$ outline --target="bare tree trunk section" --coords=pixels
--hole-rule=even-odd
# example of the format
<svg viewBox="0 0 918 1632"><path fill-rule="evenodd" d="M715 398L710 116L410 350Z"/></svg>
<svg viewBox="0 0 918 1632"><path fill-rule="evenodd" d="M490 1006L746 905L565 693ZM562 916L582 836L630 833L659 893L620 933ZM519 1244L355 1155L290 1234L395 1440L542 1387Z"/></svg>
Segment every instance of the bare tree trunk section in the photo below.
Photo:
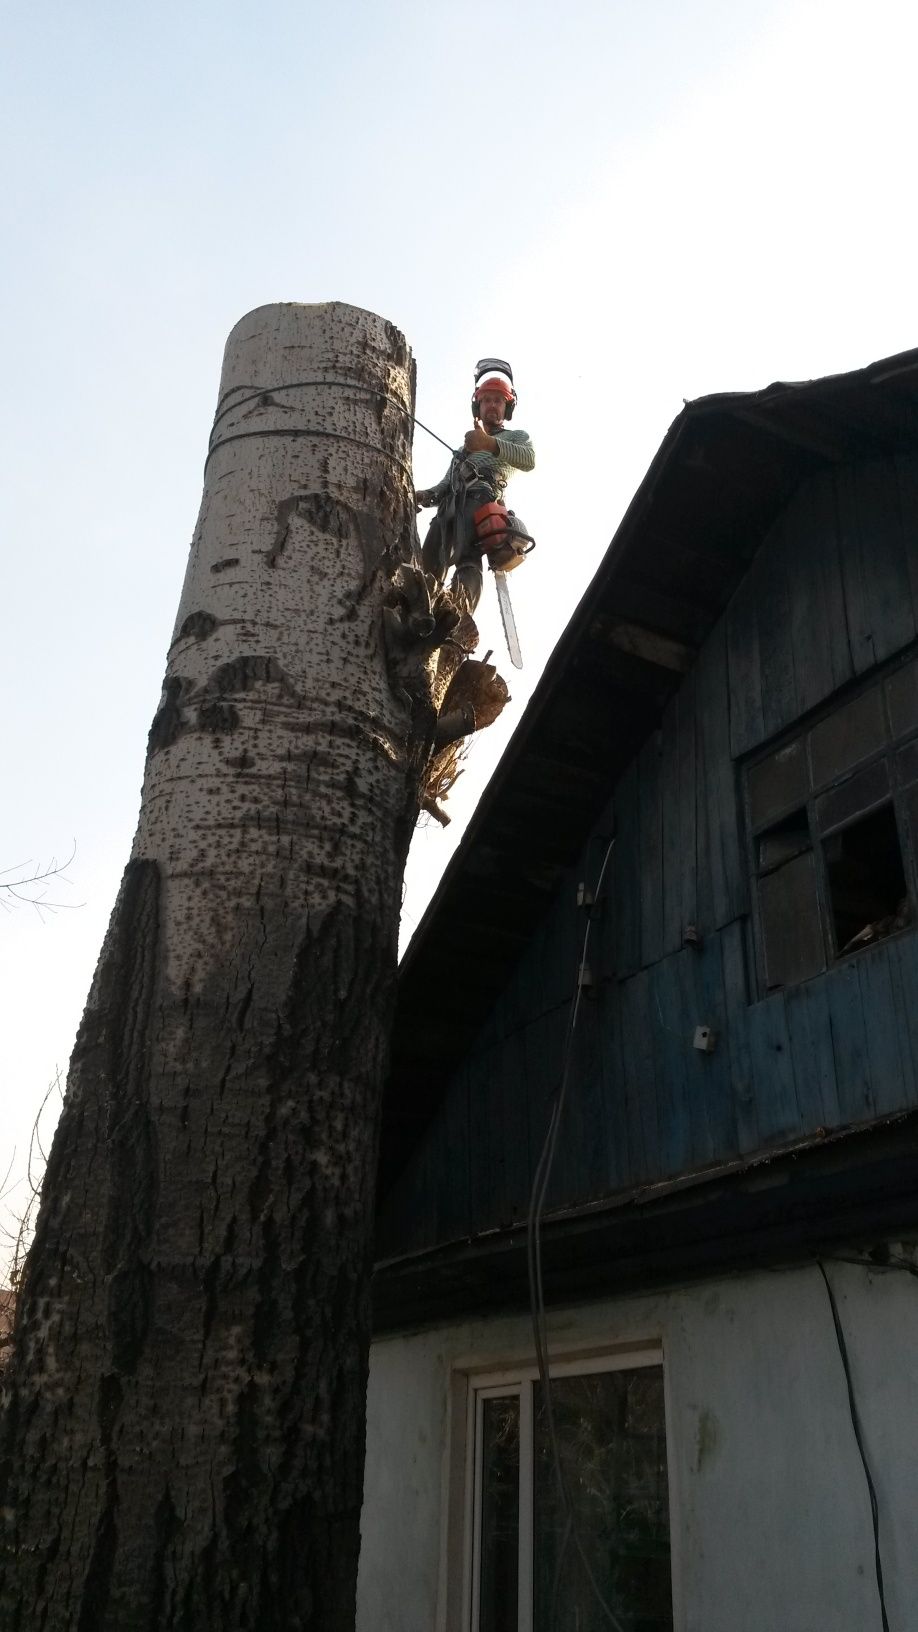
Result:
<svg viewBox="0 0 918 1632"><path fill-rule="evenodd" d="M435 647L457 620L411 565L415 523L410 469L412 369L404 337L383 319L343 304L266 306L245 317L229 336L202 501L159 709L151 728L139 826L80 1030L20 1303L0 1438L0 1624L5 1632L351 1632L363 1470L369 1255L379 1108L391 1015L402 870L434 738Z"/></svg>

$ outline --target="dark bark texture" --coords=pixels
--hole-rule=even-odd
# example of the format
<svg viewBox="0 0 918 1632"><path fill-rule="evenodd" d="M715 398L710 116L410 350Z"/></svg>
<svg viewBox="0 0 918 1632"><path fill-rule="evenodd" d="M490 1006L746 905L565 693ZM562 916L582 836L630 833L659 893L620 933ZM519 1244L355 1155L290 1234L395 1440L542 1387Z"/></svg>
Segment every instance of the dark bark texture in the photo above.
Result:
<svg viewBox="0 0 918 1632"><path fill-rule="evenodd" d="M457 618L416 573L410 464L411 366L405 342L389 323L346 306L262 308L230 335L202 506L160 707L151 730L140 823L80 1030L19 1305L0 1433L0 1624L5 1632L336 1632L353 1628L369 1332L368 1275L378 1121L393 996L401 876L436 727L436 648Z"/></svg>

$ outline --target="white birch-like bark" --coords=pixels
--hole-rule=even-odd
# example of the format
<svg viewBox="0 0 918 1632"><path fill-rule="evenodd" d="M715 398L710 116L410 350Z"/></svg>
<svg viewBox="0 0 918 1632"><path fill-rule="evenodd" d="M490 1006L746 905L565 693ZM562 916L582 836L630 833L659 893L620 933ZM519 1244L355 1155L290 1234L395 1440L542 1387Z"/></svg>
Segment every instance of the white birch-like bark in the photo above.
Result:
<svg viewBox="0 0 918 1632"><path fill-rule="evenodd" d="M215 946L229 954L239 933L239 876L257 877L261 890L277 888L315 923L330 906L356 902L370 852L398 871L411 713L390 684L383 648L381 609L397 566L411 552L411 380L408 347L389 323L352 307L285 305L259 309L239 322L228 341L199 517L169 655L160 723L153 733L176 738L150 760L134 854L165 864L163 908L172 982L196 984L212 965ZM270 982L275 965L291 952L281 939L259 965L258 980Z"/></svg>
<svg viewBox="0 0 918 1632"><path fill-rule="evenodd" d="M0 1439L0 1625L25 1632L264 1632L351 1627L361 1499L370 1240L376 1143L394 980L401 876L443 695L432 654L457 617L411 564L415 535L410 465L412 376L408 346L392 324L351 306L266 306L246 316L229 336L197 527L148 753L138 832L83 1019L25 1281Z"/></svg>

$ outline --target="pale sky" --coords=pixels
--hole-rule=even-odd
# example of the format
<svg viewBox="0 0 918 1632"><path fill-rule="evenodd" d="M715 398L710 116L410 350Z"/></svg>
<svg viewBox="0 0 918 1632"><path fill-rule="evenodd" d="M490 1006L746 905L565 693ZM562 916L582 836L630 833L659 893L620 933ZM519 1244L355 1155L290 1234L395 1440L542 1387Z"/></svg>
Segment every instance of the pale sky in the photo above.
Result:
<svg viewBox="0 0 918 1632"><path fill-rule="evenodd" d="M515 419L535 440L538 468L509 491L540 547L510 583L527 666L519 676L503 661L514 703L475 747L451 801L453 826L420 829L409 864L405 927L411 932L555 643L683 398L846 370L918 344L915 87L918 16L912 0L642 0L532 0L516 7L415 0L346 0L337 6L225 0L6 2L0 10L0 124L3 128L3 446L2 801L0 869L77 852L53 899L82 905L41 916L25 905L0 917L0 1169L20 1178L34 1114L58 1067L64 1071L137 817L146 734L156 703L197 509L225 336L247 309L273 300L346 300L381 313L403 329L418 359L418 416L450 440L462 437L474 359L489 352L511 359L521 400ZM442 475L445 452L418 431L414 455L418 486ZM484 645L503 650L491 585L479 616Z"/></svg>

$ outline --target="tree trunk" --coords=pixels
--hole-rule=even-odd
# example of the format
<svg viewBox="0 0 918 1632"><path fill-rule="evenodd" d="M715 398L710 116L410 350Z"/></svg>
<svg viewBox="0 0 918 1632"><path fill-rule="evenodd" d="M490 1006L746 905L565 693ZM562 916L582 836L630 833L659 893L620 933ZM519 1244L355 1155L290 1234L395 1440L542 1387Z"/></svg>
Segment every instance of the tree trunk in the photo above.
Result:
<svg viewBox="0 0 918 1632"><path fill-rule="evenodd" d="M363 1468L369 1256L379 1112L393 994L402 871L435 734L435 649L458 619L412 565L415 531L410 461L413 370L404 337L387 321L349 306L265 306L241 320L228 341L205 485L160 706L151 728L139 826L82 1022L20 1302L0 1440L0 1625L11 1632L260 1632L352 1629Z"/></svg>

